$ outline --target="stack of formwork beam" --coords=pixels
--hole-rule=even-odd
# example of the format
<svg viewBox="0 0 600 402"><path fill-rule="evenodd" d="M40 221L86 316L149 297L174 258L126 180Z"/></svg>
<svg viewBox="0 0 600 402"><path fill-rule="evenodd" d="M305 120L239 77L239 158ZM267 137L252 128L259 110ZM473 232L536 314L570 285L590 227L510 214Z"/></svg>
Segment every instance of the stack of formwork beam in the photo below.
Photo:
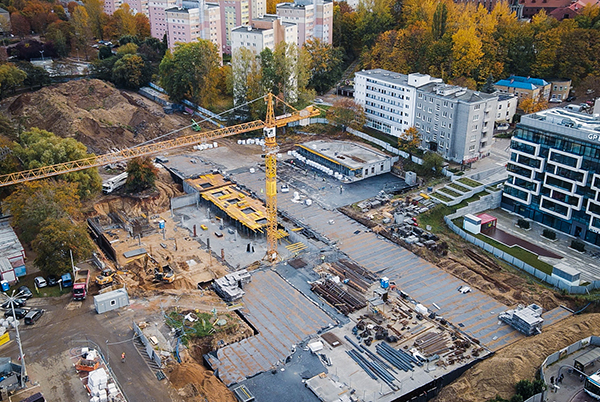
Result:
<svg viewBox="0 0 600 402"><path fill-rule="evenodd" d="M353 270L342 264L335 262L331 264L330 272L335 275L339 276L348 286L362 293L366 293L372 282L369 280L358 274Z"/></svg>
<svg viewBox="0 0 600 402"><path fill-rule="evenodd" d="M452 347L444 333L428 332L415 339L414 346L426 356L431 356L431 355L444 353L450 350Z"/></svg>
<svg viewBox="0 0 600 402"><path fill-rule="evenodd" d="M345 289L340 285L331 280L327 280L322 283L314 283L311 288L311 290L318 294L344 314L347 315L354 311L359 310L366 307L366 301L364 297L351 289Z"/></svg>

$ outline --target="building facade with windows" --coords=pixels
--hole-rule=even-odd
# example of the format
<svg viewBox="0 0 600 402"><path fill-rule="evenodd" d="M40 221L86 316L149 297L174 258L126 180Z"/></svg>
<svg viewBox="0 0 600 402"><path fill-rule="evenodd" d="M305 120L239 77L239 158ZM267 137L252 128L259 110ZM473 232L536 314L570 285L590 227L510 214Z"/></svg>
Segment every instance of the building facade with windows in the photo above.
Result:
<svg viewBox="0 0 600 402"><path fill-rule="evenodd" d="M297 38L296 42L298 46L303 46L307 40L315 38L329 44L332 44L333 26L333 1L329 0L297 0L293 3L280 3L276 5L277 15L281 18L282 22L293 23L297 25Z"/></svg>
<svg viewBox="0 0 600 402"><path fill-rule="evenodd" d="M167 26L167 35L168 45L170 49L174 48L176 43L189 43L198 39L204 39L209 40L216 45L220 55L222 49L220 11L217 3L193 2L184 2L183 7L175 7L165 10Z"/></svg>
<svg viewBox="0 0 600 402"><path fill-rule="evenodd" d="M233 29L231 33L231 49L233 54L242 47L252 50L258 54L268 47L272 52L280 42L295 43L297 35L297 25L283 22L275 15L266 15L260 18L253 19L251 26L243 26Z"/></svg>
<svg viewBox="0 0 600 402"><path fill-rule="evenodd" d="M405 75L380 69L357 72L355 76L355 101L363 106L365 110L367 126L399 138L406 129L415 126L422 136L422 148L438 153L447 159L460 163L470 163L485 155L490 149L494 126L498 112L498 95L481 93L464 88L445 84L441 79L422 74L413 74Z"/></svg>
<svg viewBox="0 0 600 402"><path fill-rule="evenodd" d="M464 164L474 162L490 151L497 110L498 96L474 91L461 87L440 83L431 83L417 89L417 93L414 125L420 131L422 140L422 147L430 151L436 152L448 160Z"/></svg>
<svg viewBox="0 0 600 402"><path fill-rule="evenodd" d="M367 126L391 135L398 137L407 129L414 126L416 95L417 88L430 83L442 83L441 79L418 73L408 75L396 73L381 69L355 72L354 89L354 100L365 108Z"/></svg>
<svg viewBox="0 0 600 402"><path fill-rule="evenodd" d="M511 153L507 168L509 177L505 184L502 200L503 208L552 228L596 245L600 245L600 119L591 115L570 111L561 107L523 116L511 140Z"/></svg>

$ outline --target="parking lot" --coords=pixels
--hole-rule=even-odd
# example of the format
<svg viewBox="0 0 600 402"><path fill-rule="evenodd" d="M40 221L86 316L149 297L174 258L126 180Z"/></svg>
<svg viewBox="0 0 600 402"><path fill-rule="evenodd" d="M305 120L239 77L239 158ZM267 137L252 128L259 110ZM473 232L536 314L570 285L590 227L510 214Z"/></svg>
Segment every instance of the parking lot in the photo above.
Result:
<svg viewBox="0 0 600 402"><path fill-rule="evenodd" d="M75 372L69 357L72 348L97 344L108 359L117 379L129 401L161 401L172 400L166 381L158 381L133 343L132 321L143 318L139 314L142 310L135 302L128 308L99 315L95 312L92 297L82 302L71 301L70 295L66 294L61 297L43 298L33 298L27 301L27 307L42 308L46 310L42 318L33 325L23 325L22 320L19 326L27 370L30 380L29 389L18 394L12 401L18 401L31 393L42 392L48 401L86 401L90 398ZM14 330L10 330L10 343L0 347L0 356L12 358L14 362L18 362L19 353ZM126 353L127 359L125 363L121 363L119 358L122 352Z"/></svg>

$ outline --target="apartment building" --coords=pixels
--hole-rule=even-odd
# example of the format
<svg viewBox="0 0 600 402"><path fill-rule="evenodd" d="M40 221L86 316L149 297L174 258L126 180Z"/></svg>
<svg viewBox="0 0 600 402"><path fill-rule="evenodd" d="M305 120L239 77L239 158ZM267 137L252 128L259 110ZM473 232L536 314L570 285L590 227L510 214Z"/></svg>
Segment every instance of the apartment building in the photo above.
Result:
<svg viewBox="0 0 600 402"><path fill-rule="evenodd" d="M430 83L442 83L441 79L432 77L428 75L416 73L407 75L396 73L381 69L374 69L355 73L354 88L354 97L356 102L364 107L366 114L366 126L370 127L388 134L398 137L407 129L415 125L416 92L418 88Z"/></svg>
<svg viewBox="0 0 600 402"><path fill-rule="evenodd" d="M123 0L105 0L104 3L103 8L104 6L104 12L109 15L111 15L123 4Z"/></svg>
<svg viewBox="0 0 600 402"><path fill-rule="evenodd" d="M512 123L514 116L516 113L518 101L517 97L513 94L502 93L498 93L497 110L495 122L499 124L508 123Z"/></svg>
<svg viewBox="0 0 600 402"><path fill-rule="evenodd" d="M507 168L509 175L504 187L502 207L517 214L596 245L600 245L600 119L596 116L571 111L561 108L554 108L523 116L514 133L511 142L511 154Z"/></svg>
<svg viewBox="0 0 600 402"><path fill-rule="evenodd" d="M162 40L164 36L168 31L166 11L167 9L171 9L176 6L177 0L148 0L148 14L151 31L151 36Z"/></svg>
<svg viewBox="0 0 600 402"><path fill-rule="evenodd" d="M148 0L118 0L123 2L121 3L124 4L128 4L133 15L140 13L149 16L148 4L149 4ZM105 2L107 1L109 0L105 0Z"/></svg>
<svg viewBox="0 0 600 402"><path fill-rule="evenodd" d="M498 96L474 91L461 87L440 83L430 83L418 88L416 102L414 125L420 131L422 140L422 147L431 151L436 152L448 160L465 164L473 162L489 152L491 147L494 127L497 110Z"/></svg>
<svg viewBox="0 0 600 402"><path fill-rule="evenodd" d="M177 42L188 43L200 39L204 39L209 40L216 45L220 53L222 48L222 39L220 18L221 14L217 3L206 3L202 1L200 2L183 2L183 7L174 7L165 10L167 25L167 36L169 48L173 49Z"/></svg>
<svg viewBox="0 0 600 402"><path fill-rule="evenodd" d="M293 3L280 3L276 5L277 14L283 22L292 23L298 25L297 42L298 46L302 46L307 40L315 38L319 39L328 44L332 44L333 26L333 1L329 0L297 0Z"/></svg>
<svg viewBox="0 0 600 402"><path fill-rule="evenodd" d="M419 130L422 140L421 148L439 153L446 159L461 163L471 163L490 151L494 123L498 120L499 108L498 94L486 94L460 87L444 84L442 80L425 74L414 73L406 75L379 69L356 72L354 83L354 100L365 108L367 126L399 138L406 129L414 126ZM502 104L502 108L508 108L510 119L514 114L514 109L509 107L508 100ZM504 109L499 117L506 117Z"/></svg>
<svg viewBox="0 0 600 402"><path fill-rule="evenodd" d="M231 33L231 49L233 55L239 48L244 47L252 50L257 54L267 48L274 50L277 45L282 42L291 43L295 43L297 36L297 25L283 22L275 15L267 15L252 20L252 25L234 28Z"/></svg>

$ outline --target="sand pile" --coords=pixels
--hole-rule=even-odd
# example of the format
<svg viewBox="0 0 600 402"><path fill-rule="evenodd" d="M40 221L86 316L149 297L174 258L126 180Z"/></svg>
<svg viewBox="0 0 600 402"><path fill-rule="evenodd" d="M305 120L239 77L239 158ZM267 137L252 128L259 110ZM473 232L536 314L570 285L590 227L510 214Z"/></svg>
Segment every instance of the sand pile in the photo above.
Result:
<svg viewBox="0 0 600 402"><path fill-rule="evenodd" d="M237 400L231 391L229 391L223 383L213 375L213 372L208 370L198 363L192 362L186 362L171 366L172 370L169 374L169 378L172 384L178 391L179 395L187 401L196 402L202 402L206 401L213 402L236 402Z"/></svg>
<svg viewBox="0 0 600 402"><path fill-rule="evenodd" d="M493 356L478 364L461 376L458 380L446 387L434 401L439 402L479 402L488 400L498 395L508 400L514 393L514 383L524 379L533 380L538 369L546 356L571 344L583 338L600 333L600 314L587 314L568 318L551 327L543 328L542 334L523 339L501 350Z"/></svg>
<svg viewBox="0 0 600 402"><path fill-rule="evenodd" d="M27 93L8 99L3 103L13 118L23 117L29 127L37 127L53 132L59 136L75 138L85 144L90 152L101 154L110 150L126 148L156 137L179 127L188 121L182 117L164 116L161 107L145 100L138 94L120 91L110 84L96 79L88 79L68 82L44 88L32 93Z"/></svg>

